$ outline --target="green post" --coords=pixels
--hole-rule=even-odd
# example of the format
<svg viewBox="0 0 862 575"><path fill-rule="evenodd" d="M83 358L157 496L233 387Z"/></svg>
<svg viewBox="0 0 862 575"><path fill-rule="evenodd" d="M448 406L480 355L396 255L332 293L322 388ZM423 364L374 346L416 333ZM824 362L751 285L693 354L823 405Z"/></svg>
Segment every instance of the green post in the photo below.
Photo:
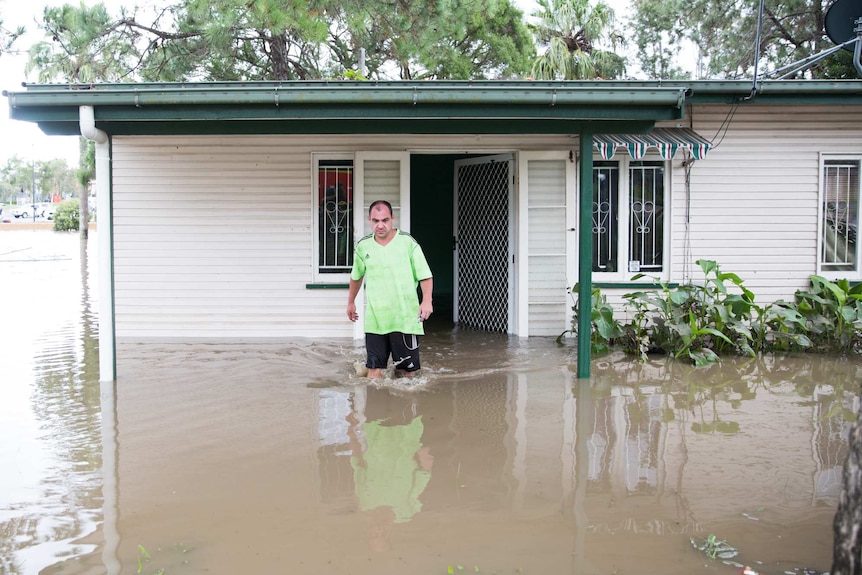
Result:
<svg viewBox="0 0 862 575"><path fill-rule="evenodd" d="M577 378L590 378L591 348L590 344L591 324L591 305L592 283L591 271L592 257L592 215L593 193L593 163L592 159L593 135L591 131L582 131L580 135L580 154L579 229L578 279L579 285L578 296L579 308L578 329Z"/></svg>

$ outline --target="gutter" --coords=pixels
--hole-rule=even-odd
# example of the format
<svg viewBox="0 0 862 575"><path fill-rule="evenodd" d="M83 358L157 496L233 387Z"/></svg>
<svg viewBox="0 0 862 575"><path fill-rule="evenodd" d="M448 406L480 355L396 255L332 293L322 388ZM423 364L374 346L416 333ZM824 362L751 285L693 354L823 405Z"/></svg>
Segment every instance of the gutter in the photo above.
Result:
<svg viewBox="0 0 862 575"><path fill-rule="evenodd" d="M529 85L506 86L497 84L488 86L478 83L467 86L436 86L430 82L423 86L415 84L379 86L371 83L272 85L264 87L228 86L221 84L131 86L131 88L116 88L110 85L73 89L69 86L52 86L28 87L27 92L5 92L11 107L86 105L115 106L230 105L354 105L358 104L415 106L424 104L467 105L485 106L490 105L556 106L589 105L615 106L666 105L681 107L689 89L684 86L663 87L607 86L598 85L587 87L561 84L557 86Z"/></svg>

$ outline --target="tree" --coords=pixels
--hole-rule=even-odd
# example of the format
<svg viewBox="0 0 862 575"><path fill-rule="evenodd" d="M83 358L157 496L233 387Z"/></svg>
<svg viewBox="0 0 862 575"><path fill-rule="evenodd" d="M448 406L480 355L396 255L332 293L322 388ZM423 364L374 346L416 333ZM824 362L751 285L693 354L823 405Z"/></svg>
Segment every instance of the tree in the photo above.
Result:
<svg viewBox="0 0 862 575"><path fill-rule="evenodd" d="M589 0L538 0L539 9L531 15L538 20L531 28L537 41L546 50L533 62L532 73L536 79L567 79L617 78L625 72L625 59L612 51L623 44L623 36L612 28L615 22L613 10L606 4L600 1L592 7ZM598 47L604 42L610 47L610 51Z"/></svg>
<svg viewBox="0 0 862 575"><path fill-rule="evenodd" d="M16 40L25 33L25 29L22 26L14 30L10 30L4 27L4 21L0 13L0 56L11 51ZM0 2L0 7L2 7L3 2Z"/></svg>
<svg viewBox="0 0 862 575"><path fill-rule="evenodd" d="M652 77L661 77L666 72L673 74L665 65L669 58L679 53L682 41L687 40L699 50L705 66L700 74L707 77L732 78L752 77L754 69L755 44L758 24L759 0L734 0L726 2L715 2L707 0L635 0L631 27L639 49L638 57L642 69ZM767 73L793 64L834 46L825 34L824 19L829 0L765 0L761 30L759 74ZM793 75L798 78L856 77L851 60L847 55L835 54Z"/></svg>
<svg viewBox="0 0 862 575"><path fill-rule="evenodd" d="M43 12L43 21L41 26L51 40L37 43L31 47L26 71L38 70L39 82L62 82L83 83L120 81L129 77L142 64L141 31L127 23L134 20L134 12L128 13L124 7L118 17L111 16L102 2L91 7L83 4L79 6L65 5L57 7L46 7ZM164 13L156 16L156 23Z"/></svg>
<svg viewBox="0 0 862 575"><path fill-rule="evenodd" d="M344 26L332 34L330 44L341 69L354 69L358 47L367 47L369 77L385 76L387 68L397 67L399 79L464 79L503 78L523 75L528 69L535 50L529 31L523 21L523 13L513 7L509 0L402 0L366 3L361 7L350 7L336 20Z"/></svg>
<svg viewBox="0 0 862 575"><path fill-rule="evenodd" d="M680 49L680 42L683 38L675 28L679 14L685 7L684 0L665 0L661 2L655 2L651 0L633 0L634 14L629 25L638 32L634 35L637 48L636 56L643 72L650 78L673 79L684 79L690 74L673 63Z"/></svg>
<svg viewBox="0 0 862 575"><path fill-rule="evenodd" d="M77 187L74 173L63 159L57 159L46 161L27 162L17 156L11 156L0 169L0 193L4 202L13 203L23 190L24 194L31 200L34 196L37 201L49 200L53 195L68 195L74 193Z"/></svg>
<svg viewBox="0 0 862 575"><path fill-rule="evenodd" d="M340 0L176 0L171 4L149 9L123 9L118 17L110 17L102 3L91 7L67 5L44 10L43 28L51 40L39 43L31 51L31 68L39 70L40 82L65 81L87 82L129 80L161 81L302 80L344 77L349 72L356 73L360 48L366 48L368 77L431 78L460 79L515 76L526 71L533 47L522 13L513 7L510 0L368 0L364 2L344 2Z"/></svg>

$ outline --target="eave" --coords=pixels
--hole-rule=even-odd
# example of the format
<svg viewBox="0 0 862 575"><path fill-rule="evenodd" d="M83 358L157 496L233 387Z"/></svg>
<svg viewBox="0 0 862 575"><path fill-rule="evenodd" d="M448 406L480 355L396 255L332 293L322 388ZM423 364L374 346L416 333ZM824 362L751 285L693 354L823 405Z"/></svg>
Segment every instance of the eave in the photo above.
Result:
<svg viewBox="0 0 862 575"><path fill-rule="evenodd" d="M89 86L27 85L24 91L3 93L8 97L11 118L36 123L48 134L69 135L78 134L79 106L93 106L97 127L112 135L149 134L280 133L300 134L319 133L553 133L578 133L583 130L614 132L644 132L657 121L683 118L686 93L685 87L586 87L572 83L495 82L305 82L261 83L141 84L110 84Z"/></svg>
<svg viewBox="0 0 862 575"><path fill-rule="evenodd" d="M111 135L196 134L327 134L350 133L479 134L520 133L573 134L585 131L596 133L643 133L657 122L684 118L685 104L712 103L735 105L793 104L862 105L862 81L773 81L753 83L741 81L681 81L677 82L619 81L527 82L521 81L381 82L316 81L308 82L234 82L97 84L93 85L25 85L23 91L3 92L9 101L11 119L37 123L46 134L78 135L79 106L93 106L97 128Z"/></svg>

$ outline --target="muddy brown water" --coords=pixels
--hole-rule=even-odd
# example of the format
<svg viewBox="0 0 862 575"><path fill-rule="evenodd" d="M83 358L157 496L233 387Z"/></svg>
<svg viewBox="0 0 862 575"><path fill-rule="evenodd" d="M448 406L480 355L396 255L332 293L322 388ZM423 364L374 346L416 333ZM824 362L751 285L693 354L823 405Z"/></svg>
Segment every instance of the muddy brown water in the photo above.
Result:
<svg viewBox="0 0 862 575"><path fill-rule="evenodd" d="M438 329L423 339L424 374L418 381L386 380L377 386L354 373L364 350L351 340L293 340L252 345L227 342L120 344L116 385L98 383L95 260L97 232L83 246L77 236L32 229L0 234L0 574L188 573L433 574L459 573L542 574L740 573L745 564L764 574L823 573L830 569L833 519L860 378L860 361L818 356L723 359L721 365L697 369L659 357L642 364L620 354L593 359L591 379L575 377L576 350L545 338L521 340L503 335ZM726 557L712 558L694 547L712 535L726 543Z"/></svg>

